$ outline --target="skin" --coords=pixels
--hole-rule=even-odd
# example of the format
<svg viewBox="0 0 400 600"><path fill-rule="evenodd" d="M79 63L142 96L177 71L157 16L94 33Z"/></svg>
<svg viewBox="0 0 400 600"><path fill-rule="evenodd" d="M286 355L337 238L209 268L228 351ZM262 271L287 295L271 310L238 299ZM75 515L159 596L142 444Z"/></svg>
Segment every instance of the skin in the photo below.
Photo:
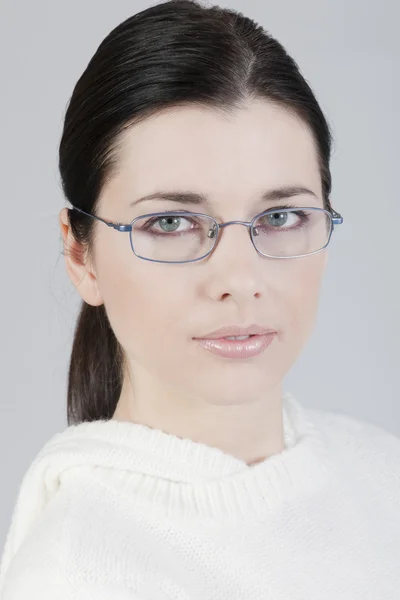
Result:
<svg viewBox="0 0 400 600"><path fill-rule="evenodd" d="M83 300L92 305L104 303L113 329L126 354L126 371L122 391L113 419L135 422L217 448L251 465L283 450L282 381L305 345L315 323L322 275L327 261L327 250L303 258L279 260L261 256L254 250L247 228L238 225L225 228L213 253L197 263L175 264L152 263L136 257L131 250L128 233L120 233L97 221L93 262L89 260L71 235L66 208L62 208L59 217L68 274ZM252 99L229 115L193 105L166 110L143 121L125 132L119 157L119 171L106 185L100 197L98 215L113 222L129 223L136 216L156 211L180 209L211 214L219 221L248 220L264 210L290 202L296 206L323 206L323 196L315 146L311 133L297 116L264 100ZM220 327L230 325L246 325L256 323L278 330L273 343L259 356L244 360L221 358L204 349L192 338L202 337ZM146 201L135 207L128 206L136 198L161 190L201 192L209 196L212 209L157 200ZM311 189L317 197L305 194L268 204L259 198L267 190L286 185L298 185Z"/></svg>

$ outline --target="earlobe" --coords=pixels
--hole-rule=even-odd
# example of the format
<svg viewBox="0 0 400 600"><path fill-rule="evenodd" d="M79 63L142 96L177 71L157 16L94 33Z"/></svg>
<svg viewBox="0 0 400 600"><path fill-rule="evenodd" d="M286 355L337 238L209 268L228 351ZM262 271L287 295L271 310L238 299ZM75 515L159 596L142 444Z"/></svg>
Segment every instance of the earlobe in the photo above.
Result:
<svg viewBox="0 0 400 600"><path fill-rule="evenodd" d="M98 306L104 303L101 296L96 275L91 269L88 261L86 248L74 238L69 221L67 208L63 208L60 213L59 220L63 242L65 263L68 275L82 298L85 302L93 306Z"/></svg>

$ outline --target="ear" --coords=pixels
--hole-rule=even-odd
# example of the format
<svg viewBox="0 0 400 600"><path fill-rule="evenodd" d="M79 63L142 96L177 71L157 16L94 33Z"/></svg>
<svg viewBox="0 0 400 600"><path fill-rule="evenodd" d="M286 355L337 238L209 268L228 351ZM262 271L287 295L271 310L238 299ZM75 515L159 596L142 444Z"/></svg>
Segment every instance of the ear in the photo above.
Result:
<svg viewBox="0 0 400 600"><path fill-rule="evenodd" d="M83 300L90 305L97 306L103 304L103 300L101 296L96 275L87 258L87 248L80 243L74 238L69 221L68 209L64 207L59 214L59 222L63 241L65 262L67 271L70 278Z"/></svg>

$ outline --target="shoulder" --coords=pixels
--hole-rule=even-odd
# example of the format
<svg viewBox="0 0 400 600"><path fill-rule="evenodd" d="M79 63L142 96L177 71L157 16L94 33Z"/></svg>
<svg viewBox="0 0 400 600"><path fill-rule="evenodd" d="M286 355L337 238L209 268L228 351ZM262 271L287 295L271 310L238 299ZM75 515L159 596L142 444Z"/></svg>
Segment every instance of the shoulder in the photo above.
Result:
<svg viewBox="0 0 400 600"><path fill-rule="evenodd" d="M327 411L320 409L312 408L307 410L309 419L322 434L332 452L339 458L348 463L349 468L353 467L355 473L362 477L379 480L398 492L398 497L400 501L400 437L388 430L367 420L348 413L337 411Z"/></svg>
<svg viewBox="0 0 400 600"><path fill-rule="evenodd" d="M369 444L373 441L386 445L396 453L400 451L400 437L383 427L373 423L363 418L344 411L327 410L314 408L306 408L307 412L312 421L315 423L327 433L331 432L337 435L345 440L349 443L365 442Z"/></svg>

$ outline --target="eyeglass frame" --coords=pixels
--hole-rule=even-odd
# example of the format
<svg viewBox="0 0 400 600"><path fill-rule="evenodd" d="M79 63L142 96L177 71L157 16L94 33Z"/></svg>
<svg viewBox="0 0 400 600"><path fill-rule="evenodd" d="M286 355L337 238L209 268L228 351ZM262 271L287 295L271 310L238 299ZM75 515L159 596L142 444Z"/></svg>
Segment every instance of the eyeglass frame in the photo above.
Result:
<svg viewBox="0 0 400 600"><path fill-rule="evenodd" d="M258 214L249 222L243 221L232 221L220 223L213 217L206 214L187 211L166 211L149 213L135 217L130 224L114 223L104 219L96 215L91 214L73 205L71 210L75 210L100 221L120 232L130 232L130 243L134 255L143 260L154 262L170 264L181 264L200 261L210 255L216 247L219 237L220 228L233 224L239 224L250 228L249 234L254 248L259 255L275 259L289 259L306 257L321 252L329 245L335 226L339 225L343 223L343 218L339 213L332 209L330 210L318 207L301 207L285 208L279 209L279 213L286 212L295 212L301 210L314 210L324 212L330 216L331 222L330 232L327 242L322 248L310 253L300 255L284 257L278 257L265 254L258 250L253 239L253 229L255 221L261 216L265 214L273 214L278 212L277 207L269 209ZM161 216L167 215L171 216L174 215L184 216L186 215L206 217L214 221L216 228L215 240L211 249L202 257L190 260L180 261L164 261L148 258L138 255L135 251L132 240L133 224L138 220L146 217Z"/></svg>

